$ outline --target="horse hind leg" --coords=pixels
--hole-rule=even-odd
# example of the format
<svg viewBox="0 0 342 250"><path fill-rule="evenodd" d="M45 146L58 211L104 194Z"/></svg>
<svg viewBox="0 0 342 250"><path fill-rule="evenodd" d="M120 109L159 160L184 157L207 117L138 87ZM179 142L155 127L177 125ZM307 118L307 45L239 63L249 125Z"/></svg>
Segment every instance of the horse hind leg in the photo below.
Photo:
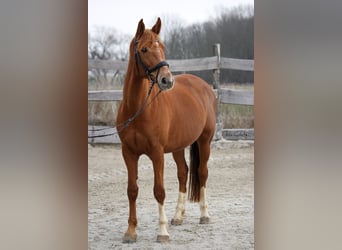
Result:
<svg viewBox="0 0 342 250"><path fill-rule="evenodd" d="M177 165L177 173L179 184L179 192L175 215L171 221L172 226L173 225L181 225L183 222L184 217L185 213L186 188L186 187L188 171L188 167L185 160L185 156L184 150L182 150L173 153L173 157Z"/></svg>
<svg viewBox="0 0 342 250"><path fill-rule="evenodd" d="M200 198L199 202L201 215L200 216L200 224L208 224L210 220L209 214L208 211L208 204L206 196L206 184L208 176L208 168L207 164L209 159L210 153L210 139L208 140L205 136L204 138L200 138L198 141L199 147L199 154L200 162L198 170L198 174L200 186Z"/></svg>
<svg viewBox="0 0 342 250"><path fill-rule="evenodd" d="M207 163L209 158L210 150L210 140L199 139L191 145L190 152L190 169L189 192L189 200L195 202L199 202L201 215L200 218L200 224L205 224L209 223L208 204L206 198L206 183L208 175L208 170Z"/></svg>

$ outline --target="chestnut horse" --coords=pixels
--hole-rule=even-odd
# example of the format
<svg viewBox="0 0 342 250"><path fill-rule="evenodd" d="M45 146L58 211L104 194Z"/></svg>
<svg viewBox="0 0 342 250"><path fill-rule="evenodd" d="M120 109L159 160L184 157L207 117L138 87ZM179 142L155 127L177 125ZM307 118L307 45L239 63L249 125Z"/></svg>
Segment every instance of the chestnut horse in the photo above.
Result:
<svg viewBox="0 0 342 250"><path fill-rule="evenodd" d="M189 199L200 204L201 217L200 223L209 223L208 205L206 199L206 183L208 175L207 163L210 155L210 143L214 135L216 124L216 112L217 106L215 94L209 84L194 75L184 74L173 77L165 60L164 47L159 36L161 25L161 21L159 17L152 29L146 29L142 19L139 22L135 36L130 44L130 54L123 92L123 98L118 111L117 124L126 124L123 128L118 130L122 145L122 153L128 172L128 184L127 193L129 201L129 211L128 228L123 238L123 242L135 242L137 237L136 230L137 223L136 210L136 201L138 193L138 160L141 154L145 154L152 160L154 172L154 196L158 203L159 211L159 229L157 242L169 241L168 222L164 209L165 190L164 185L164 153L172 153L177 166L177 174L179 182L179 194L175 215L170 224L177 225L182 224L185 210L185 202L188 168L185 158L185 148L190 145L190 166Z"/></svg>

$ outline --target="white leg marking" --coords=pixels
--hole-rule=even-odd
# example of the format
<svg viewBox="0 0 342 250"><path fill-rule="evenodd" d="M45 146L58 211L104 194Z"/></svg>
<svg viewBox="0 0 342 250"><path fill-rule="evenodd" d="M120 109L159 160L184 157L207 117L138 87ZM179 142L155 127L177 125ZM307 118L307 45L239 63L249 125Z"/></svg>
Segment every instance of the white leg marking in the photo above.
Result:
<svg viewBox="0 0 342 250"><path fill-rule="evenodd" d="M206 200L206 189L205 187L201 187L200 192L200 200L199 204L200 204L201 217L208 217L209 219L208 208L208 204Z"/></svg>
<svg viewBox="0 0 342 250"><path fill-rule="evenodd" d="M164 210L164 206L158 203L159 211L159 231L158 235L165 235L169 236L167 229L168 225L168 221Z"/></svg>
<svg viewBox="0 0 342 250"><path fill-rule="evenodd" d="M176 208L176 212L174 218L174 220L177 220L182 221L184 217L185 209L186 194L181 192L179 192L178 200Z"/></svg>

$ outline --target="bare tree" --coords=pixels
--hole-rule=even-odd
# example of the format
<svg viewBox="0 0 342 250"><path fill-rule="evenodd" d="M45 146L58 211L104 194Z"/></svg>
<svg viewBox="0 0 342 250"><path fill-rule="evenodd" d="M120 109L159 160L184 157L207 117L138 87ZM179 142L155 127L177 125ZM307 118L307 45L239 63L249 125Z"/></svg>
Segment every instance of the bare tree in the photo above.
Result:
<svg viewBox="0 0 342 250"><path fill-rule="evenodd" d="M107 60L127 60L128 56L128 52L129 36L125 34L118 33L115 29L106 27L97 27L92 33L88 33L88 59ZM115 79L119 77L122 78L119 71L115 71L115 72L111 74L106 70L100 69L102 70L97 69L95 70L91 70L90 75L94 78L96 82L102 85L106 83L110 85L114 83Z"/></svg>
<svg viewBox="0 0 342 250"><path fill-rule="evenodd" d="M176 15L165 14L161 16L163 21L162 35L161 33L162 38L165 43L166 47L166 58L173 59L180 59L185 57L185 52L186 54L185 47L185 38L184 33L185 21Z"/></svg>

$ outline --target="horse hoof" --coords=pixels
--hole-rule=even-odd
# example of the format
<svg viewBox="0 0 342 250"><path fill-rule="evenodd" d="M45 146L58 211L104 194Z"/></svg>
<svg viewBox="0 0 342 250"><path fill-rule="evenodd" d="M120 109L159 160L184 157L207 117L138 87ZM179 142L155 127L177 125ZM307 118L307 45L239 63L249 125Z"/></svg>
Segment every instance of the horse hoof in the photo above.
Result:
<svg viewBox="0 0 342 250"><path fill-rule="evenodd" d="M182 225L183 221L184 220L176 219L172 219L171 221L171 225Z"/></svg>
<svg viewBox="0 0 342 250"><path fill-rule="evenodd" d="M209 224L210 220L210 218L208 217L201 217L200 220L199 224Z"/></svg>
<svg viewBox="0 0 342 250"><path fill-rule="evenodd" d="M157 238L157 242L162 243L168 242L169 240L169 235L158 235Z"/></svg>
<svg viewBox="0 0 342 250"><path fill-rule="evenodd" d="M136 234L132 235L126 233L123 238L123 243L133 243L137 241L137 236Z"/></svg>

